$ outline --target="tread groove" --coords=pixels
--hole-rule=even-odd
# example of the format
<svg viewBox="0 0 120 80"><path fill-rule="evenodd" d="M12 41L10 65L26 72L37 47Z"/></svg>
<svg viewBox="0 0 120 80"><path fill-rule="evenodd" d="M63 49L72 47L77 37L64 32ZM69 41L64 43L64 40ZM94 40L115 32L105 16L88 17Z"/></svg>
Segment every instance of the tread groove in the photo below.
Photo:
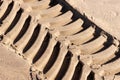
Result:
<svg viewBox="0 0 120 80"><path fill-rule="evenodd" d="M26 20L24 24L22 29L17 37L14 41L14 43L15 43L20 40L20 38L24 35L28 28L31 20L31 19L30 15Z"/></svg>
<svg viewBox="0 0 120 80"><path fill-rule="evenodd" d="M61 80L65 74L69 66L71 58L71 53L69 52L68 51L67 55L66 55L62 65L60 70L58 74L55 79L56 80Z"/></svg>
<svg viewBox="0 0 120 80"><path fill-rule="evenodd" d="M3 21L8 15L12 9L14 5L14 1L12 1L9 5L3 16L1 17L1 21Z"/></svg>
<svg viewBox="0 0 120 80"><path fill-rule="evenodd" d="M50 38L50 34L48 32L46 36L47 37L45 37L43 42L38 52L37 53L37 54L33 60L33 64L34 63L42 56L46 49L49 43Z"/></svg>
<svg viewBox="0 0 120 80"><path fill-rule="evenodd" d="M29 51L29 49L34 43L38 36L40 30L40 26L37 26L34 31L32 36L25 48L24 47L23 53L25 53L28 49Z"/></svg>
<svg viewBox="0 0 120 80"><path fill-rule="evenodd" d="M6 34L16 25L20 18L23 12L23 10L21 8L17 13L13 21L5 33Z"/></svg>

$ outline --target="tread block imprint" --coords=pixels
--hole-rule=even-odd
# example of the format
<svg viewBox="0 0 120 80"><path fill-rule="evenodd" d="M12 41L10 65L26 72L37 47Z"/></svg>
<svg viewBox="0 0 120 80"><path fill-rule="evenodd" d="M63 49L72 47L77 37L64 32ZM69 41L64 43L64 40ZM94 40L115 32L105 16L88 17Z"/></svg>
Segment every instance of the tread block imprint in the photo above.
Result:
<svg viewBox="0 0 120 80"><path fill-rule="evenodd" d="M119 80L120 78L120 67L119 62L120 64L119 54L120 50L119 49L119 40L118 40L113 36L104 31L98 27L98 26L91 22L82 15L82 17L77 16L75 13L77 13L75 9L74 11L65 1L61 0L61 2L56 0L56 2L53 0L1 0L0 3L0 27L1 43L14 49L16 53L17 54L23 57L31 66L31 70L30 70L32 78L38 80Z"/></svg>

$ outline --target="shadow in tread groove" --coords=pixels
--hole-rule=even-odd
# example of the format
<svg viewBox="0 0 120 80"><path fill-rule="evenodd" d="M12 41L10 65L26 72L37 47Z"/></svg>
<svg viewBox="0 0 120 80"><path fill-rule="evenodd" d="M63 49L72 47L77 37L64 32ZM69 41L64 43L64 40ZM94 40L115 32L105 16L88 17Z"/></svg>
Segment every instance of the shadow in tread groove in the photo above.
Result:
<svg viewBox="0 0 120 80"><path fill-rule="evenodd" d="M83 44L86 44L93 41L99 37L101 33L102 30L101 30L96 27L95 26L95 31L93 35L94 35L94 37L88 41Z"/></svg>
<svg viewBox="0 0 120 80"><path fill-rule="evenodd" d="M0 7L2 5L3 1L0 1Z"/></svg>
<svg viewBox="0 0 120 80"><path fill-rule="evenodd" d="M44 74L50 69L56 60L58 56L60 49L60 43L58 42L54 48L53 52L49 60L49 61L45 67L43 71Z"/></svg>
<svg viewBox="0 0 120 80"><path fill-rule="evenodd" d="M49 5L51 6L51 7L56 5L57 3L58 5L58 2L54 0L51 0Z"/></svg>
<svg viewBox="0 0 120 80"><path fill-rule="evenodd" d="M31 38L24 49L23 52L24 53L28 50L29 50L32 45L33 45L37 38L40 31L40 26L38 25L35 29Z"/></svg>
<svg viewBox="0 0 120 80"><path fill-rule="evenodd" d="M39 50L33 60L33 64L34 63L42 56L46 49L49 43L50 39L50 34L48 32L47 35L46 35L42 44Z"/></svg>
<svg viewBox="0 0 120 80"><path fill-rule="evenodd" d="M87 78L87 80L95 80L94 77L94 72L91 71L91 72Z"/></svg>
<svg viewBox="0 0 120 80"><path fill-rule="evenodd" d="M56 80L62 80L62 79L67 71L69 67L72 55L71 52L68 51L67 55L65 57L62 65L60 70L58 74L56 72L57 75L55 79Z"/></svg>
<svg viewBox="0 0 120 80"><path fill-rule="evenodd" d="M12 9L14 5L14 1L12 1L9 5L3 16L1 17L1 21L3 21L8 15Z"/></svg>
<svg viewBox="0 0 120 80"><path fill-rule="evenodd" d="M20 9L17 13L13 21L5 33L6 34L11 30L12 30L15 25L16 25L20 18L23 12L23 9Z"/></svg>
<svg viewBox="0 0 120 80"><path fill-rule="evenodd" d="M75 71L73 75L72 80L80 80L81 74L82 74L82 70L83 64L80 62L79 62L76 67Z"/></svg>
<svg viewBox="0 0 120 80"><path fill-rule="evenodd" d="M110 37L108 37L106 42L103 44L105 46L103 48L96 52L97 53L98 53L105 50L110 47L113 43L113 39Z"/></svg>
<svg viewBox="0 0 120 80"><path fill-rule="evenodd" d="M31 16L29 16L26 20L23 26L23 27L17 37L14 41L14 43L15 43L20 40L20 37L21 39L23 35L24 35L28 28L30 24L31 18Z"/></svg>
<svg viewBox="0 0 120 80"><path fill-rule="evenodd" d="M105 65L115 61L120 58L120 48L119 51L115 53L115 57L110 60L107 62L102 65Z"/></svg>

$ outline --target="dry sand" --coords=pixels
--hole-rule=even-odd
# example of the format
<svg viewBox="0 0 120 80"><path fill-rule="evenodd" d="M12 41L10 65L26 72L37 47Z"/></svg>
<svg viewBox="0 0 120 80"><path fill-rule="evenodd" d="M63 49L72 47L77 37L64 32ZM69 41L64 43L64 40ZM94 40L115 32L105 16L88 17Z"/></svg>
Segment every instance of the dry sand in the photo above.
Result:
<svg viewBox="0 0 120 80"><path fill-rule="evenodd" d="M0 80L30 80L30 76L29 73L30 75L29 71L30 67L28 63L19 56L12 51L8 49L5 47L0 43Z"/></svg>
<svg viewBox="0 0 120 80"><path fill-rule="evenodd" d="M82 14L86 16L98 26L93 27L91 24L87 25L87 21L83 20L80 18L75 21L71 19L74 14L74 12L70 11L66 6L64 7L58 3L54 2L52 3L48 0L40 0L39 2L35 0L33 2L29 2L33 0L23 0L26 2L20 2L16 0L13 0L12 4L15 3L12 9L9 14L5 19L1 19L0 34L4 36L0 44L0 80L30 80L34 77L36 80L36 76L43 80L81 80L104 80L116 80L120 80L120 76L116 73L120 72L119 61L120 63L119 54L120 50L118 50L119 46L119 41L113 38L113 36L120 40L119 32L119 11L117 10L119 5L119 1L100 1L91 0L93 1L79 0L67 0L70 4ZM6 5L10 1L4 0L4 5L2 5L1 11L0 16L4 17L4 12L7 8ZM20 8L24 10L22 15L18 14L16 15L20 17L17 22L13 20L15 16L13 13L18 13L18 9L21 14L22 12ZM32 64L31 66L33 73L32 78L30 76L30 66L28 63ZM17 42L13 43L17 38L21 38ZM24 58L17 54L20 53L24 56ZM12 25L11 29L11 23L16 23L16 25ZM10 47L14 48L16 50L12 50ZM101 30L100 28L104 29L106 31ZM64 13L65 10L69 10L68 11ZM62 8L66 8L63 11ZM109 32L112 35L108 35ZM52 5L49 5L50 2ZM24 24L22 24L25 23L25 27Z"/></svg>
<svg viewBox="0 0 120 80"><path fill-rule="evenodd" d="M82 14L86 16L92 21L104 30L116 37L120 40L119 32L120 30L120 21L119 23L120 19L120 9L119 11L120 7L119 9L120 5L120 0L65 0L69 3Z"/></svg>

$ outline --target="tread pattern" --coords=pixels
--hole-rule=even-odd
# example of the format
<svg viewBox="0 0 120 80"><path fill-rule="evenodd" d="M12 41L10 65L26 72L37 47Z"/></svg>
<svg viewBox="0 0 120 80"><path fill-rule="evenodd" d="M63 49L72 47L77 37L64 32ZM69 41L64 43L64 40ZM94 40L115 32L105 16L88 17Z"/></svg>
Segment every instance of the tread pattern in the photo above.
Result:
<svg viewBox="0 0 120 80"><path fill-rule="evenodd" d="M93 24L85 25L86 24L87 24L86 20L82 19L83 18L78 18L74 20L75 14L70 10L66 7L58 2L59 3L54 3L54 1L46 0L38 0L40 1L34 0L1 0L0 3L1 3L0 8L0 35L4 38L0 41L8 46L12 46L13 49L15 49L16 53L20 55L30 63L32 67L32 72L34 73L35 71L38 80L92 80L119 80L120 78L119 74L120 70L119 61L120 63L119 54L119 41L112 36L101 29L97 26Z"/></svg>

